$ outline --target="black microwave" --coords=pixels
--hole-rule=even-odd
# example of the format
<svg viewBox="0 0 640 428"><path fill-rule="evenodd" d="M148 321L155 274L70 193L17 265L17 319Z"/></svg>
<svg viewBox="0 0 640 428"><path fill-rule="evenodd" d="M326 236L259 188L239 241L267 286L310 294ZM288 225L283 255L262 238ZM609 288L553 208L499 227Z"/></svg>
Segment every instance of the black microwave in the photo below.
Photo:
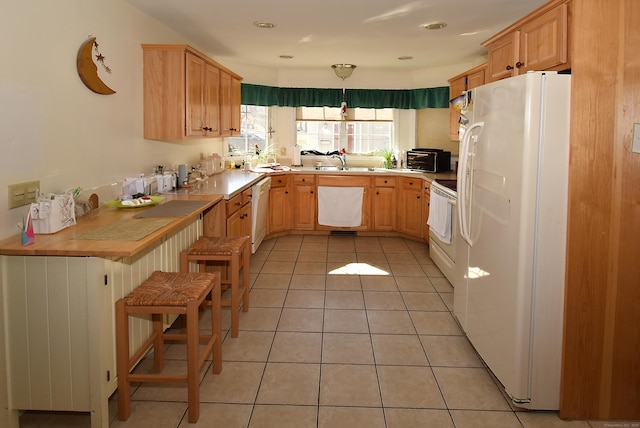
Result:
<svg viewBox="0 0 640 428"><path fill-rule="evenodd" d="M440 149L420 148L416 148L406 152L406 165L408 169L420 170L422 171L435 173L440 172L446 172L451 170L451 152Z"/></svg>

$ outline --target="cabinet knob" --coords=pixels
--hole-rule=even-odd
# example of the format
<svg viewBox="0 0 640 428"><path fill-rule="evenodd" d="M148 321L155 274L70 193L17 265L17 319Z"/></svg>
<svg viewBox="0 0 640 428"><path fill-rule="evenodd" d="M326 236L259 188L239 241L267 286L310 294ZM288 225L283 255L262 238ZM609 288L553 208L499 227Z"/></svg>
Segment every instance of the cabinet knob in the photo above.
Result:
<svg viewBox="0 0 640 428"><path fill-rule="evenodd" d="M305 182L307 180L304 178L303 177L302 182Z"/></svg>
<svg viewBox="0 0 640 428"><path fill-rule="evenodd" d="M309 192L312 194L315 192L312 190Z"/></svg>
<svg viewBox="0 0 640 428"><path fill-rule="evenodd" d="M236 206L240 206L241 204L241 202L236 202L235 204Z"/></svg>
<svg viewBox="0 0 640 428"><path fill-rule="evenodd" d="M515 64L516 68L520 68L525 65L521 62L519 61Z"/></svg>
<svg viewBox="0 0 640 428"><path fill-rule="evenodd" d="M418 196L417 194L416 199L420 199L421 198L419 194Z"/></svg>
<svg viewBox="0 0 640 428"><path fill-rule="evenodd" d="M507 69L508 71L513 70L513 66L509 65L507 65L506 67L506 71Z"/></svg>
<svg viewBox="0 0 640 428"><path fill-rule="evenodd" d="M203 130L206 131L211 131L214 130L210 127L203 127Z"/></svg>

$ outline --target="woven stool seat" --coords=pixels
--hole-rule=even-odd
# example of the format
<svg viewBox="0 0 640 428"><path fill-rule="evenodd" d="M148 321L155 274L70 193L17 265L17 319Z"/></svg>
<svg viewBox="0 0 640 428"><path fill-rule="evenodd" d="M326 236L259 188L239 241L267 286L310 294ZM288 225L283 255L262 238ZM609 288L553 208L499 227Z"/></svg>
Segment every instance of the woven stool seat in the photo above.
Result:
<svg viewBox="0 0 640 428"><path fill-rule="evenodd" d="M185 306L189 300L197 300L210 287L210 283L215 280L215 275L210 273L173 273L156 271L140 286L124 298L125 304L129 306Z"/></svg>
<svg viewBox="0 0 640 428"><path fill-rule="evenodd" d="M131 412L131 382L182 382L187 384L188 404L188 421L194 423L199 419L199 373L208 355L212 354L212 373L220 373L222 369L221 342L221 286L219 273L196 273L162 272L156 271L136 289L116 302L116 335L118 386L118 416L120 420L127 420ZM187 375L163 374L164 363L165 341L187 341ZM129 314L151 314L153 331L150 337L132 355L130 351L129 322ZM199 309L207 298L211 298L211 334L201 334L199 322ZM186 318L186 328L179 333L165 332L165 314L175 314ZM152 347L153 349L154 373L132 373L131 370ZM200 343L204 343L204 349L200 352Z"/></svg>
<svg viewBox="0 0 640 428"><path fill-rule="evenodd" d="M232 252L241 252L246 242L246 237L226 237L222 238L218 237L200 237L196 242L189 247L186 251L189 256L195 256L202 255L207 256L211 255L230 256Z"/></svg>
<svg viewBox="0 0 640 428"><path fill-rule="evenodd" d="M231 337L237 337L239 333L239 316L238 312L241 305L243 311L247 312L249 308L249 268L251 249L251 241L249 236L235 237L208 237L202 236L188 248L181 253L181 272L189 272L189 262L197 262L199 272L206 272L210 269L221 269L220 272L225 274L221 282L223 289L231 287L231 298L222 300L221 305L231 307Z"/></svg>

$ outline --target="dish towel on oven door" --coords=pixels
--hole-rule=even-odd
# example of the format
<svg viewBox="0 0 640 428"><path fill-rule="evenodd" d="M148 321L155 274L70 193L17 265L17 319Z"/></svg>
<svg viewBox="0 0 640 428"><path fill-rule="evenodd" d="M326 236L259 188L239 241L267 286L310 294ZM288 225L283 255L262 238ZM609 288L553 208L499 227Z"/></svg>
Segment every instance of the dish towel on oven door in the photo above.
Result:
<svg viewBox="0 0 640 428"><path fill-rule="evenodd" d="M449 202L448 198L437 193L432 189L430 193L429 218L427 222L432 232L443 242L447 244L451 244L451 229L452 225L451 218L451 205Z"/></svg>
<svg viewBox="0 0 640 428"><path fill-rule="evenodd" d="M326 226L351 227L356 227L362 225L362 209L364 188L360 187L336 187L318 186L318 224Z"/></svg>

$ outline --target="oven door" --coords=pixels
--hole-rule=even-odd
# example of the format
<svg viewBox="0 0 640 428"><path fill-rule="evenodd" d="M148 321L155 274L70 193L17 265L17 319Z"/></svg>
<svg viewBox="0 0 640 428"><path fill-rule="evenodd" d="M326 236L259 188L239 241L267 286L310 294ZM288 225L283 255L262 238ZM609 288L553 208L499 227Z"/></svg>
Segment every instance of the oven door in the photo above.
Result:
<svg viewBox="0 0 640 428"><path fill-rule="evenodd" d="M434 263L453 286L454 285L455 263L456 236L458 226L457 221L456 198L447 193L443 192L441 194L448 197L448 202L452 205L451 214L451 243L446 243L442 241L430 230L429 235L429 246L430 256ZM437 192L440 190L436 188L433 190Z"/></svg>

